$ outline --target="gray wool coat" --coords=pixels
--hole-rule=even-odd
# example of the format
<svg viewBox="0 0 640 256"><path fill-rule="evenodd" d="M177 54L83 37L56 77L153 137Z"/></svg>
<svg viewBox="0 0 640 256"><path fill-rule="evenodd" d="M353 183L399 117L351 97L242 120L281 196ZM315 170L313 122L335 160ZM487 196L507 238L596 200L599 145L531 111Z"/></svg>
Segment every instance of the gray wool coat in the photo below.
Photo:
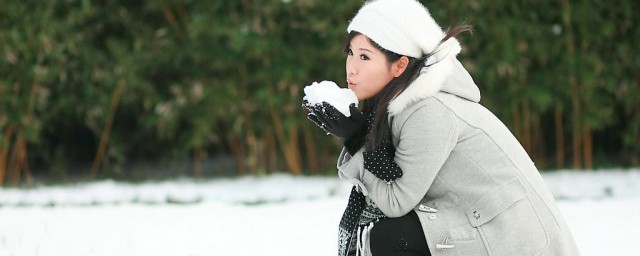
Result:
<svg viewBox="0 0 640 256"><path fill-rule="evenodd" d="M341 178L350 180L373 203L388 217L400 217L414 210L418 215L432 255L548 255L552 256L569 255L580 255L571 233L556 204L533 162L514 136L499 119L479 103L480 93L469 74L454 56L446 60L452 68L451 72L434 84L420 77L390 104L389 115L394 144L396 148L395 161L403 171L403 176L389 185L364 169L362 149L351 157L343 148L338 161L338 170Z"/></svg>

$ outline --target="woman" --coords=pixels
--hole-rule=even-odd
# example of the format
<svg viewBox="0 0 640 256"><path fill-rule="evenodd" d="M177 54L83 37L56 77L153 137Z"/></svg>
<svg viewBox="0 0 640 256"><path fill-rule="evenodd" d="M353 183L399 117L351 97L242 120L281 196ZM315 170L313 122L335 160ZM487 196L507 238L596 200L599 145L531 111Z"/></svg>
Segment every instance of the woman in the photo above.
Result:
<svg viewBox="0 0 640 256"><path fill-rule="evenodd" d="M308 118L330 133L343 140L345 147L340 154L337 167L341 178L349 179L354 185L347 208L340 224L339 255L531 255L579 255L575 242L553 198L532 161L513 135L491 112L478 103L480 99L479 89L456 57L461 48L454 36L468 28L459 26L445 33L435 22L425 7L415 0L378 0L365 3L348 26L346 69L348 86L364 104L363 113L353 105L348 118L329 104L309 108Z"/></svg>

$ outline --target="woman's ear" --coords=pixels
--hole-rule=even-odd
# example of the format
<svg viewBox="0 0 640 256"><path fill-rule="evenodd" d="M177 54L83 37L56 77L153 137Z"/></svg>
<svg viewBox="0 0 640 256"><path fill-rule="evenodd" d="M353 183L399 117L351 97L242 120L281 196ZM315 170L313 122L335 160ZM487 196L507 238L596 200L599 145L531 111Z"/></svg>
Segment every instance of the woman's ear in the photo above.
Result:
<svg viewBox="0 0 640 256"><path fill-rule="evenodd" d="M401 58L392 63L391 72L392 70L392 75L397 78L398 77L400 77L406 69L408 67L409 61L408 57L404 56L401 57Z"/></svg>

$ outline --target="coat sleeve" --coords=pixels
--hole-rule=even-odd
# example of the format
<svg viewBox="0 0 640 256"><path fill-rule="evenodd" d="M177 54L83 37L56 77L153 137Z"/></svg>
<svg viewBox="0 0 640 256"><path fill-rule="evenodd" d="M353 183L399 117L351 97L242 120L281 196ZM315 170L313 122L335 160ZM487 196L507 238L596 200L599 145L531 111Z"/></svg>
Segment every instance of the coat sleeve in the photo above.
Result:
<svg viewBox="0 0 640 256"><path fill-rule="evenodd" d="M364 168L362 149L352 156L343 149L338 161L339 176L344 179L349 179L360 191L371 199L383 213L389 217L399 217L405 215L415 207L425 195L458 140L458 133L454 115L448 108L435 98L429 98L418 104L418 106L404 111L412 111L409 113L401 113L395 122L392 122L392 131L397 141L394 160L403 171L403 176L390 184L378 178ZM409 117L402 118L403 114Z"/></svg>

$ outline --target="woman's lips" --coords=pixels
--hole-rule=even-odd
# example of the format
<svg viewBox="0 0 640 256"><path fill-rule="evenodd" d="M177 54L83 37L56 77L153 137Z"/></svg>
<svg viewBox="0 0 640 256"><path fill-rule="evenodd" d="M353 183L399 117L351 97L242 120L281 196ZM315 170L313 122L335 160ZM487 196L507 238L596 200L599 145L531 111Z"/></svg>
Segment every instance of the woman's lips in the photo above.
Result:
<svg viewBox="0 0 640 256"><path fill-rule="evenodd" d="M348 83L348 88L351 89L356 86L356 84L349 82Z"/></svg>

